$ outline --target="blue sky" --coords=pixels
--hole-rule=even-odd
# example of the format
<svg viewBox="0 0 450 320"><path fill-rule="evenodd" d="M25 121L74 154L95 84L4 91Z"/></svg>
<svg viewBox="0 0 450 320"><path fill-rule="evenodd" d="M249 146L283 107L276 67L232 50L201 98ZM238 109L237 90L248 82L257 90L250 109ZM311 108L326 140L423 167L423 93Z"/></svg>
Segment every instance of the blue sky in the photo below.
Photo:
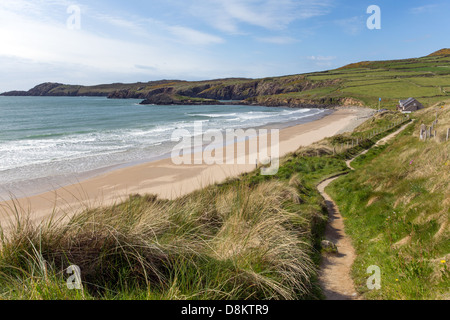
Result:
<svg viewBox="0 0 450 320"><path fill-rule="evenodd" d="M417 1L367 0L130 0L126 1L96 0L87 1L49 0L0 0L0 92L16 89L24 90L46 81L88 85L102 83L146 81L164 79L200 80L227 77L248 77L252 78L294 74L331 69L362 60L381 60L423 56L442 48L449 47L450 19L446 16L450 10L450 0ZM378 5L381 10L381 30L368 30L366 22L370 16L366 9L371 5ZM67 9L75 5L80 11L79 20Z"/></svg>

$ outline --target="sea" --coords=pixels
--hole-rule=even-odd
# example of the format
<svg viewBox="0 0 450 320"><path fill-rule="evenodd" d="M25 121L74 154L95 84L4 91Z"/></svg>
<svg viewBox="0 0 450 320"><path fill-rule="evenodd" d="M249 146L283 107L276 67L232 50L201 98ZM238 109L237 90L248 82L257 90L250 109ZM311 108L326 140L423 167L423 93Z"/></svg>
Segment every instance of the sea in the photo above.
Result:
<svg viewBox="0 0 450 320"><path fill-rule="evenodd" d="M140 105L141 100L114 100L101 97L0 97L0 200L36 195L87 179L103 173L124 167L169 157L172 149L178 143L172 140L172 133L177 129L185 129L194 133L193 122L202 121L204 131L211 129L217 130L256 128L280 128L313 121L326 116L331 111L320 109L300 109L234 105L182 106L168 106Z"/></svg>

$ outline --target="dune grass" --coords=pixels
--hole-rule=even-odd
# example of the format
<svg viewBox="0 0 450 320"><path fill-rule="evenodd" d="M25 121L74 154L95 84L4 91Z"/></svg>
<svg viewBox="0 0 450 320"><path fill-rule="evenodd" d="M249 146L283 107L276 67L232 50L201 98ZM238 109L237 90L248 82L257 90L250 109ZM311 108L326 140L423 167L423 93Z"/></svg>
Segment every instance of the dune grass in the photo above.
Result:
<svg viewBox="0 0 450 320"><path fill-rule="evenodd" d="M7 299L197 299L287 299L320 298L314 283L316 269L311 257L313 248L311 240L315 222L313 218L318 215L318 221L323 223L322 211L310 210L304 214L300 209L299 183L295 184L274 180L250 187L246 181L235 181L219 186L210 187L173 201L162 201L153 196L134 196L124 203L111 207L88 210L65 223L43 223L37 226L21 218L14 222L14 229L4 232L1 241L0 262L0 297ZM83 290L69 290L66 285L68 276L65 272L70 265L80 266Z"/></svg>
<svg viewBox="0 0 450 320"><path fill-rule="evenodd" d="M1 238L0 263L0 297L6 299L154 299L158 300L187 299L267 300L272 299L319 299L323 297L317 281L317 272L320 261L320 245L327 220L326 206L316 187L319 182L331 176L348 170L343 160L334 156L329 147L325 148L319 144L298 151L283 158L279 173L275 176L262 176L256 171L198 191L175 200L161 200L151 195L130 197L129 201L113 206L87 210L67 221L61 220L35 225L25 218L19 207L8 208L14 218ZM66 271L70 265L80 266L83 290L69 290L66 283L68 278Z"/></svg>

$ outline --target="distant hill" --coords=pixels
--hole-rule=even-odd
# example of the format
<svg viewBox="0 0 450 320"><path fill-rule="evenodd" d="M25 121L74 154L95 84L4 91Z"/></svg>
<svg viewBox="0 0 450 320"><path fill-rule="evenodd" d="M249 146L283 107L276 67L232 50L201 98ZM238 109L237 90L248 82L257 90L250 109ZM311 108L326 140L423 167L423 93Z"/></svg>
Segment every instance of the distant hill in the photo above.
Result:
<svg viewBox="0 0 450 320"><path fill-rule="evenodd" d="M137 91L150 86L153 87L163 86L161 87L172 85L181 81L175 80L162 80L160 81L155 81L144 83L123 84L123 83L106 84L91 86L69 85L58 83L44 83L36 86L28 91L14 91L6 92L0 95L7 96L106 96L124 90L135 90Z"/></svg>
<svg viewBox="0 0 450 320"><path fill-rule="evenodd" d="M450 49L448 48L444 48L446 49L442 49L435 52L429 55L430 57L435 56L450 56Z"/></svg>
<svg viewBox="0 0 450 320"><path fill-rule="evenodd" d="M148 104L208 104L215 103L219 100L240 100L244 104L254 104L270 106L309 107L327 107L339 105L377 106L380 97L384 108L394 108L400 99L415 97L427 107L450 96L450 49L442 49L426 57L398 60L357 62L331 71L258 79L233 78L202 81L161 80L144 83L124 84L120 83L89 86L68 85L57 83L44 83L28 91L15 91L3 93L4 96L103 96L113 99L124 99L128 98L141 99Z"/></svg>

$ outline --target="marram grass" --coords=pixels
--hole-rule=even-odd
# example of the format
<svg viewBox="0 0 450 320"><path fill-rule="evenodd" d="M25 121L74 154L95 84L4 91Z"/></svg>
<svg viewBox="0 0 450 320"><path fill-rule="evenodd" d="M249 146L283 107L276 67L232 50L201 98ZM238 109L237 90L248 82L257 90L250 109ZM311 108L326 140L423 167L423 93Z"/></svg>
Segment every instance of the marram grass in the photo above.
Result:
<svg viewBox="0 0 450 320"><path fill-rule="evenodd" d="M303 223L301 213L291 209L298 196L297 190L284 182L273 180L251 188L245 183L234 183L224 186L213 186L174 201L163 201L150 196L134 196L124 203L110 207L88 210L66 222L54 222L35 225L26 219L17 219L10 230L3 233L0 255L0 297L7 299L298 299L310 295L313 289L311 280L315 275L315 267L310 257L312 248L308 243L310 226ZM83 290L69 290L66 285L68 276L65 272L70 265L80 266Z"/></svg>

